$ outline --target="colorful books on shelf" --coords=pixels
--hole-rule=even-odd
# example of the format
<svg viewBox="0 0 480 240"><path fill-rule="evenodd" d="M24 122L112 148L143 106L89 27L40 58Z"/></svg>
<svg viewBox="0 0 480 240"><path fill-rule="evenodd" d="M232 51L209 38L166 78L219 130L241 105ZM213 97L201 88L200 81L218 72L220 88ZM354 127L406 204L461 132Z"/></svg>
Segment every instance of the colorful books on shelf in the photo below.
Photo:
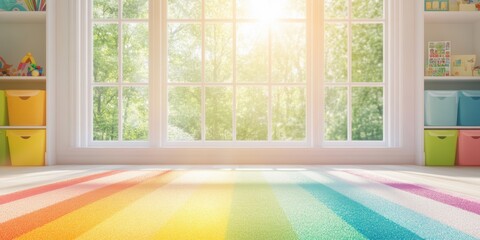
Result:
<svg viewBox="0 0 480 240"><path fill-rule="evenodd" d="M428 55L426 71L426 76L451 76L450 68L451 64L451 41L437 41L435 42L428 42Z"/></svg>
<svg viewBox="0 0 480 240"><path fill-rule="evenodd" d="M455 76L473 76L473 71L475 67L476 61L476 55L453 55L452 58L452 75Z"/></svg>

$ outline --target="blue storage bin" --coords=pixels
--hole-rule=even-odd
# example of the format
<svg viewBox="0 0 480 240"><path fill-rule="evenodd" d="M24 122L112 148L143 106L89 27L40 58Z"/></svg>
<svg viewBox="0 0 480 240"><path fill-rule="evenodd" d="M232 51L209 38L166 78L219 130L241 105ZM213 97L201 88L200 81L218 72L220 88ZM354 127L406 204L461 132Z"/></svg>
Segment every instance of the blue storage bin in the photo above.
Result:
<svg viewBox="0 0 480 240"><path fill-rule="evenodd" d="M459 91L459 99L458 120L458 124L462 126L480 126L480 91Z"/></svg>
<svg viewBox="0 0 480 240"><path fill-rule="evenodd" d="M457 126L458 101L458 91L425 91L425 125L430 126Z"/></svg>

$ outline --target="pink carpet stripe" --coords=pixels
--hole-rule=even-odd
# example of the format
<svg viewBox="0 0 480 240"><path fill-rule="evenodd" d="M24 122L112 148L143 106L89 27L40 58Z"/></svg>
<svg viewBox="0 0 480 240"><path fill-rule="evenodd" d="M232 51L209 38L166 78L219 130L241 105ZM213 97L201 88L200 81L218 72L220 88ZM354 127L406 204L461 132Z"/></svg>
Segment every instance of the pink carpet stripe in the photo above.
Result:
<svg viewBox="0 0 480 240"><path fill-rule="evenodd" d="M2 223L13 219L53 205L82 195L105 187L112 184L112 183L125 181L131 179L144 175L145 171L125 171L121 173L100 178L77 184L63 188L39 194L29 197L21 199L1 205L0 206L0 223Z"/></svg>
<svg viewBox="0 0 480 240"><path fill-rule="evenodd" d="M373 180L388 186L408 192L424 197L452 206L474 213L480 215L480 203L475 201L470 200L454 196L434 190L429 188L414 184L400 182L396 182L386 178L378 176L357 171L346 170L344 171L354 175Z"/></svg>
<svg viewBox="0 0 480 240"><path fill-rule="evenodd" d="M66 187L80 183L108 176L122 172L121 170L114 170L90 175L78 178L68 180L60 182L50 184L42 186L21 191L13 193L0 196L0 205L14 201L24 198L43 193L47 192Z"/></svg>

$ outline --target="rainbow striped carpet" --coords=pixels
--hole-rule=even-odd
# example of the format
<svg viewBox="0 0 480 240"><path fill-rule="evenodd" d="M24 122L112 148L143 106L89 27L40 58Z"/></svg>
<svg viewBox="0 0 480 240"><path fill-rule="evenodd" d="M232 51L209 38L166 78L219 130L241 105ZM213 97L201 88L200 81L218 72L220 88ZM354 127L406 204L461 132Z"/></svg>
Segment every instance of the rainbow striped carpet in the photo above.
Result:
<svg viewBox="0 0 480 240"><path fill-rule="evenodd" d="M297 168L267 167L259 168L237 167L185 168L136 166L55 166L42 168L0 168L0 239L186 239L342 239L480 239L480 168L430 168L410 166L330 166Z"/></svg>

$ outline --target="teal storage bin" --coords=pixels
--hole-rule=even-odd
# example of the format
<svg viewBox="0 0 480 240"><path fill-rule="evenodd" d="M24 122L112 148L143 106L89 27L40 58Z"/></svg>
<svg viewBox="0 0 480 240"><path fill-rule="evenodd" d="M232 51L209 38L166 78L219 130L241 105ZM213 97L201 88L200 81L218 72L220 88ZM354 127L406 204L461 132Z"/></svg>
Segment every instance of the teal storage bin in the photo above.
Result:
<svg viewBox="0 0 480 240"><path fill-rule="evenodd" d="M0 130L0 166L9 164L9 151L8 140L6 136L6 130Z"/></svg>
<svg viewBox="0 0 480 240"><path fill-rule="evenodd" d="M480 91L459 91L459 98L458 121L459 126L480 126Z"/></svg>
<svg viewBox="0 0 480 240"><path fill-rule="evenodd" d="M8 126L8 117L7 113L8 113L7 109L7 105L6 94L4 90L0 90L0 126Z"/></svg>
<svg viewBox="0 0 480 240"><path fill-rule="evenodd" d="M424 98L425 96L425 126L457 126L458 101L458 91L425 91Z"/></svg>
<svg viewBox="0 0 480 240"><path fill-rule="evenodd" d="M457 146L458 130L424 130L425 152L425 162L427 166L453 166L455 165Z"/></svg>

